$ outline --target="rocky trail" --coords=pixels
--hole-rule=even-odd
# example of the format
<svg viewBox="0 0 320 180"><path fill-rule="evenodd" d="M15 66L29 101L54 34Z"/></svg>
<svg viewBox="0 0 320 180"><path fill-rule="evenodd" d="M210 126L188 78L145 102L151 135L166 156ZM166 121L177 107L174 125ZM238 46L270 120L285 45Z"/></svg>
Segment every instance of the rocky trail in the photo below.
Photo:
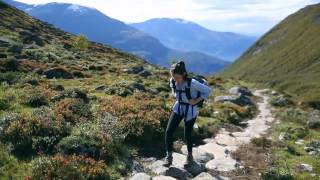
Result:
<svg viewBox="0 0 320 180"><path fill-rule="evenodd" d="M154 158L149 158L145 164L147 171L143 172L136 172L129 180L145 180L149 179L160 180L183 179L206 180L211 180L220 179L224 180L229 179L225 174L237 169L242 168L241 162L239 162L231 157L231 152L236 151L240 146L240 145L249 143L251 139L259 137L267 132L270 127L270 123L274 120L268 102L269 97L265 94L265 90L256 90L254 95L262 98L261 102L257 103L259 114L254 118L247 121L247 126L240 132L230 132L223 128L219 132L214 138L209 138L204 140L205 144L193 148L193 154L195 162L192 166L186 169L183 166L187 154L187 150L185 144L181 149L181 153L173 153L173 165L168 168L163 166L163 159L157 160Z"/></svg>

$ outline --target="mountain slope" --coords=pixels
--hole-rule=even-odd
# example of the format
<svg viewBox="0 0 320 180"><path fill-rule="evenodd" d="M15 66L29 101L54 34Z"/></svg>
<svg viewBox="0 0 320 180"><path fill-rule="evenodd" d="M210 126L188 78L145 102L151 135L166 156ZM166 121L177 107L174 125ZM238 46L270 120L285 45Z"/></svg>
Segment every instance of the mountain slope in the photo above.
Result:
<svg viewBox="0 0 320 180"><path fill-rule="evenodd" d="M305 7L296 13L289 16L265 35L239 59L222 73L221 74L222 76L243 78L249 80L266 84L270 86L284 91L290 94L302 97L303 100L313 103L320 103L320 4L316 4Z"/></svg>
<svg viewBox="0 0 320 180"><path fill-rule="evenodd" d="M40 5L27 5L9 0L5 0L10 4L17 7L26 12L34 17L52 24L66 31L76 34L83 34L93 41L111 45L112 46L139 56L154 64L168 67L172 59L184 57L185 60L189 62L189 70L195 72L202 74L210 74L214 73L228 65L229 63L223 61L217 58L199 53L195 53L200 56L187 56L191 53L185 53L181 51L170 49L161 44L159 40L145 33L125 24L122 22L107 16L95 9L72 4L60 3L51 3ZM208 65L195 68L201 60L211 63Z"/></svg>
<svg viewBox="0 0 320 180"><path fill-rule="evenodd" d="M135 23L130 25L142 31L146 32L155 37L159 39L162 43L171 48L183 50L188 51L192 50L197 51L211 55L222 59L233 60L239 57L247 48L253 44L256 39L255 37L250 37L238 34L225 32L218 32L209 30L195 23L180 19L158 18L160 19L153 19L140 23Z"/></svg>

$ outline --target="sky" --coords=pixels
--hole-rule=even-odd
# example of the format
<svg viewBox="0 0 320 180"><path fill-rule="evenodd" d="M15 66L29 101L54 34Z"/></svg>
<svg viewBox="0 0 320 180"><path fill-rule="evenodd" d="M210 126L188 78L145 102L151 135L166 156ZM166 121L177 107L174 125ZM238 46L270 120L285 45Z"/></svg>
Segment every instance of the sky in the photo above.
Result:
<svg viewBox="0 0 320 180"><path fill-rule="evenodd" d="M72 3L95 8L109 16L127 23L140 22L153 18L159 18L163 17L172 18L180 18L195 22L207 28L212 30L233 32L255 36L260 36L269 30L275 25L289 15L310 4L320 3L320 0L18 0L18 1L30 4L41 4L51 2L63 2Z"/></svg>

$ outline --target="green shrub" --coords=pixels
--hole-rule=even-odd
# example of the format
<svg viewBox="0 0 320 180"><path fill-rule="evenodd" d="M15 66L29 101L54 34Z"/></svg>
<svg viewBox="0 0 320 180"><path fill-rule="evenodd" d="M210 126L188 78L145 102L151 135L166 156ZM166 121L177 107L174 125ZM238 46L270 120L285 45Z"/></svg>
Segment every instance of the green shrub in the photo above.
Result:
<svg viewBox="0 0 320 180"><path fill-rule="evenodd" d="M10 104L8 100L4 99L0 99L0 110L6 110L10 108Z"/></svg>
<svg viewBox="0 0 320 180"><path fill-rule="evenodd" d="M39 107L48 105L49 101L48 101L47 97L46 97L40 93L35 92L30 94L25 94L23 97L23 104L24 104L31 107Z"/></svg>
<svg viewBox="0 0 320 180"><path fill-rule="evenodd" d="M7 82L9 84L13 84L17 82L21 79L22 75L21 77L21 73L15 72L7 72L3 73L0 73L0 80L1 84L3 82Z"/></svg>
<svg viewBox="0 0 320 180"><path fill-rule="evenodd" d="M13 150L18 154L31 154L36 152L40 152L49 153L53 151L55 145L64 137L68 135L70 131L70 127L64 122L57 119L53 111L47 108L41 108L37 109L29 116L21 114L14 114L10 113L6 115L0 120L0 127L2 127L1 135L0 140L7 143L11 143L13 146Z"/></svg>
<svg viewBox="0 0 320 180"><path fill-rule="evenodd" d="M75 48L79 50L84 51L88 49L89 44L88 40L86 36L81 34L82 35L77 36L72 39L72 43Z"/></svg>
<svg viewBox="0 0 320 180"><path fill-rule="evenodd" d="M18 162L16 158L10 155L7 151L4 145L0 144L0 179L23 179L23 166Z"/></svg>
<svg viewBox="0 0 320 180"><path fill-rule="evenodd" d="M109 173L106 164L102 161L97 161L91 158L86 157L82 156L77 156L73 155L69 156L58 154L52 157L40 157L34 160L30 163L31 171L31 175L27 178L32 179L44 180L51 179L55 179L68 180L72 179L83 180L91 180L110 179Z"/></svg>
<svg viewBox="0 0 320 180"><path fill-rule="evenodd" d="M81 99L67 98L65 98L57 103L55 108L55 112L59 119L63 120L64 121L69 122L73 124L76 124L80 122L86 122L92 119L92 114L90 105L86 103Z"/></svg>
<svg viewBox="0 0 320 180"><path fill-rule="evenodd" d="M264 180L292 180L294 179L292 175L289 171L290 170L278 167L272 167L270 168L269 168L263 172L262 171L261 178Z"/></svg>
<svg viewBox="0 0 320 180"><path fill-rule="evenodd" d="M163 135L167 120L168 120L170 111L168 107L166 106L165 99L158 97L147 95L144 93L135 93L134 95L125 98L117 96L112 97L106 104L101 104L101 112L110 112L114 116L118 117L118 122L121 127L122 131L127 134L125 138L127 141L132 142L136 144L142 144L145 142L151 142Z"/></svg>
<svg viewBox="0 0 320 180"><path fill-rule="evenodd" d="M113 144L114 142L112 136L103 128L99 122L95 123L90 122L84 123L79 125L73 129L71 135L62 139L58 145L58 151L67 154L77 154L89 156L96 159L102 159L109 160L113 158L116 154L113 150Z"/></svg>

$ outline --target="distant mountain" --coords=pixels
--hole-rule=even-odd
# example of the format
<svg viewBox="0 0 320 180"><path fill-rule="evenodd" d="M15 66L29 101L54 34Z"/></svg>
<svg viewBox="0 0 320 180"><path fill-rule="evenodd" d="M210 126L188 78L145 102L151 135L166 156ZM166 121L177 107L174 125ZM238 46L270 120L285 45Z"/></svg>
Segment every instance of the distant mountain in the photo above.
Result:
<svg viewBox="0 0 320 180"><path fill-rule="evenodd" d="M130 25L153 36L157 38L165 45L171 48L187 51L197 51L211 55L222 59L226 59L231 61L237 58L248 48L256 41L257 37L251 37L233 33L227 32L219 32L210 30L203 27L195 23L181 19L157 18L158 19L153 19L140 23L135 23Z"/></svg>
<svg viewBox="0 0 320 180"><path fill-rule="evenodd" d="M305 7L296 13L289 16L265 35L239 59L222 73L221 74L222 76L243 78L250 81L259 82L286 92L292 95L301 97L301 99L319 107L320 109L320 4L316 4Z"/></svg>
<svg viewBox="0 0 320 180"><path fill-rule="evenodd" d="M8 0L4 1L26 12L32 16L52 24L68 32L76 34L83 34L93 41L107 44L120 49L124 51L132 53L146 59L151 63L163 66L169 66L172 59L183 58L190 63L188 65L190 71L193 71L202 74L210 74L214 73L228 65L229 63L221 60L217 58L202 54L203 53L185 53L181 51L169 49L165 46L157 39L122 22L107 16L95 9L72 4L62 3L51 3L39 5L28 5L14 1ZM208 65L201 66L198 64L205 64L199 61L209 62ZM187 55L192 54L192 56Z"/></svg>

